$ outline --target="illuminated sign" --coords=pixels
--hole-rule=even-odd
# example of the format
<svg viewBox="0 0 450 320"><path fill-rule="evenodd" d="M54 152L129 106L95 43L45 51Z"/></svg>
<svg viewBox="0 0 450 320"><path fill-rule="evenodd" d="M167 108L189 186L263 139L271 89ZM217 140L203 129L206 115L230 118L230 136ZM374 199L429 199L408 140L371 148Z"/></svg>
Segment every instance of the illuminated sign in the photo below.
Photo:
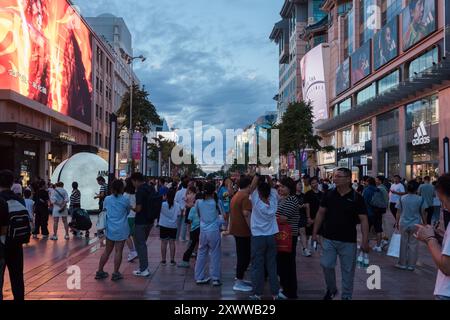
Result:
<svg viewBox="0 0 450 320"><path fill-rule="evenodd" d="M92 58L91 39L91 33L79 16L66 0L2 0L0 10L0 89L9 89L49 107L54 110L89 125L91 124L92 70L91 62Z"/></svg>

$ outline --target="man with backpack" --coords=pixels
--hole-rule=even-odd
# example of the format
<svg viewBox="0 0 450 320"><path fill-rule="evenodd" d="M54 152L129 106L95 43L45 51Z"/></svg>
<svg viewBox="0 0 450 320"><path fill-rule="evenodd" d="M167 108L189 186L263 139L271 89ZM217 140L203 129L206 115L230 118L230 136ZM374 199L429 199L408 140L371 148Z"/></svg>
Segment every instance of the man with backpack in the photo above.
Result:
<svg viewBox="0 0 450 320"><path fill-rule="evenodd" d="M11 190L14 180L14 176L12 172L8 170L2 170L0 173L0 300L3 300L3 284L5 269L8 268L13 295L15 300L24 300L24 280L23 269L24 265L23 258L23 250L22 245L29 242L31 234L29 215L23 199L18 196Z"/></svg>

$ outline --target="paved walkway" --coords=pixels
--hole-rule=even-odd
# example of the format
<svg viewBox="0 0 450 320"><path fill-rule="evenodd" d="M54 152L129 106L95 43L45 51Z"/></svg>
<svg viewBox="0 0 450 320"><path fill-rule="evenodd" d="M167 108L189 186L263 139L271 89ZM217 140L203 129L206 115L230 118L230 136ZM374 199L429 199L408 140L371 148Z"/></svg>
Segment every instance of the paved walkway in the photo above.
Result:
<svg viewBox="0 0 450 320"><path fill-rule="evenodd" d="M209 285L199 286L195 284L193 273L194 260L191 261L191 268L185 269L169 266L160 266L160 252L159 229L153 228L148 242L149 262L152 275L147 278L137 278L132 275L132 271L138 268L138 262L129 263L125 260L129 249L124 250L124 260L121 269L125 279L115 283L109 279L98 281L94 279L99 259L103 251L103 244L94 237L88 240L82 239L64 240L60 229L60 240L56 241L32 239L30 244L25 249L25 265L26 299L34 300L95 299L160 299L183 300L189 299L200 300L204 299L225 300L246 299L249 295L232 291L235 273L235 263L236 257L233 237L224 237L222 244L222 276L223 286L218 288ZM436 269L425 247L421 245L417 270L413 272L394 269L396 259L388 257L383 253L370 253L371 263L381 267L381 290L368 290L366 283L369 276L364 269L356 269L354 299L363 300L386 299L433 299L433 292L436 274ZM319 261L321 255L317 253L308 258L301 256L299 248L297 258L299 286L299 297L303 300L322 299L324 292L324 282ZM77 265L81 271L81 290L70 290L67 286L67 268L72 265ZM186 243L177 242L176 260L180 262ZM12 299L8 276L6 275L6 286L4 292L6 299ZM112 261L111 257L104 270L112 273ZM338 287L340 283L339 266L337 269Z"/></svg>

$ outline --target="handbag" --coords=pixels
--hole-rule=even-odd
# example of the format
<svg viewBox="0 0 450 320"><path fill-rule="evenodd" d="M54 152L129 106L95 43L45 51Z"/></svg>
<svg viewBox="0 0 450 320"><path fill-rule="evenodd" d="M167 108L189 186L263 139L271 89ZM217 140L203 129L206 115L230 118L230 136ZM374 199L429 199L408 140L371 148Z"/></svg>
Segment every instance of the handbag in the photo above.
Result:
<svg viewBox="0 0 450 320"><path fill-rule="evenodd" d="M388 250L386 255L389 256L399 258L400 254L400 248L401 238L401 234L397 232L394 232L391 238L389 245Z"/></svg>
<svg viewBox="0 0 450 320"><path fill-rule="evenodd" d="M292 251L292 229L290 225L285 223L282 223L278 222L279 233L275 236L276 241L277 245L277 250L278 252L291 253Z"/></svg>
<svg viewBox="0 0 450 320"><path fill-rule="evenodd" d="M107 219L106 209L103 209L99 214L98 219L96 225L97 232L98 231L102 231L106 229L106 217Z"/></svg>

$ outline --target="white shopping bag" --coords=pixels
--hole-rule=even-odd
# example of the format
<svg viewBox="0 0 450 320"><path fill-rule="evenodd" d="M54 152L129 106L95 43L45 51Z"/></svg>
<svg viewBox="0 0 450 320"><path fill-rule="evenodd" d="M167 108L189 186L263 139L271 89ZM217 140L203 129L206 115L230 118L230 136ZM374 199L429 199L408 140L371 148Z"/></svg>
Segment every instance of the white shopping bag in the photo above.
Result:
<svg viewBox="0 0 450 320"><path fill-rule="evenodd" d="M388 251L387 252L387 256L389 256L399 258L400 254L400 248L401 238L401 234L394 232L392 235L389 245Z"/></svg>

